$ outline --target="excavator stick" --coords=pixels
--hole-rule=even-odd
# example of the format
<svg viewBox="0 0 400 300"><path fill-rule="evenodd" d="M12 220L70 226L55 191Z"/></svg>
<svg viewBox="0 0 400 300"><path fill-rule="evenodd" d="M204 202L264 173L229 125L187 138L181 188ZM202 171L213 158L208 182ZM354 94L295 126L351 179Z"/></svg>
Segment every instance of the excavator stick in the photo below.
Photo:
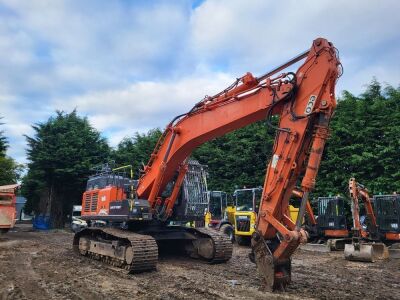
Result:
<svg viewBox="0 0 400 300"><path fill-rule="evenodd" d="M386 245L382 243L353 243L351 244L346 244L344 252L345 258L347 260L353 261L370 262L374 262L378 260L381 260L389 258L389 254L388 249Z"/></svg>
<svg viewBox="0 0 400 300"><path fill-rule="evenodd" d="M307 201L309 193L313 190L321 160L324 147L329 134L329 122L336 106L334 91L335 84L340 74L340 62L335 49L331 43L323 39L317 39L310 50L306 61L298 70L291 83L296 86L289 91L295 96L283 104L278 129L279 133L275 141L273 155L267 169L255 232L252 237L252 245L254 258L259 272L265 280L267 288L271 290L284 290L291 280L291 257L300 244L307 243L308 235L302 227L302 221L307 208ZM303 176L301 183L302 197L296 225L285 213L297 181L302 174Z"/></svg>

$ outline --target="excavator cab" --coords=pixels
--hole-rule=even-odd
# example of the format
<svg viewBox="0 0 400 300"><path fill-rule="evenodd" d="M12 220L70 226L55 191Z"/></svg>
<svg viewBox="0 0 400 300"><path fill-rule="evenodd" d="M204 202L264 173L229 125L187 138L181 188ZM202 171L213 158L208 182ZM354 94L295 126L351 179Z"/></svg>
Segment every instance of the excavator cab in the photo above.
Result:
<svg viewBox="0 0 400 300"><path fill-rule="evenodd" d="M220 191L207 191L208 207L205 216L205 227L214 229L222 232L227 235L232 242L234 241L234 228L233 226L234 222L234 218L235 208L232 203L228 200L228 196L226 192Z"/></svg>
<svg viewBox="0 0 400 300"><path fill-rule="evenodd" d="M317 223L319 235L328 238L344 238L349 236L349 231L347 225L345 210L345 206L346 202L342 197L336 196L338 197L318 197L318 214Z"/></svg>
<svg viewBox="0 0 400 300"><path fill-rule="evenodd" d="M225 210L227 206L227 193L222 191L209 191L207 192L208 204L206 216L207 222L206 220L206 225L212 224L223 219ZM209 218L207 216L208 214Z"/></svg>
<svg viewBox="0 0 400 300"><path fill-rule="evenodd" d="M235 216L234 220L235 234L235 239L239 245L243 245L249 243L251 236L254 232L262 193L262 187L256 188L249 188L239 189L235 190L233 195L235 200Z"/></svg>
<svg viewBox="0 0 400 300"><path fill-rule="evenodd" d="M377 195L373 196L373 200L379 232L383 235L384 240L390 243L396 242L400 242L400 195L395 194L393 195Z"/></svg>

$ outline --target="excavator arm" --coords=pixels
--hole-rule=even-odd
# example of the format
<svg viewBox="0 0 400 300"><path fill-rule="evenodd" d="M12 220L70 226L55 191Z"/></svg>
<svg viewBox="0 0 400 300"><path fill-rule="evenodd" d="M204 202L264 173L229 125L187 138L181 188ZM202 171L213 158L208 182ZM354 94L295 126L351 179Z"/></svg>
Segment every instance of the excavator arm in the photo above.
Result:
<svg viewBox="0 0 400 300"><path fill-rule="evenodd" d="M354 177L349 180L349 190L350 196L352 200L352 205L353 229L359 237L366 238L371 234L377 234L377 222L372 205L371 199L369 195L369 191L361 184L356 181ZM363 201L367 215L367 217L370 223L370 228L368 228L369 233L363 229L361 225L359 213L359 198Z"/></svg>
<svg viewBox="0 0 400 300"><path fill-rule="evenodd" d="M359 183L352 177L349 181L349 191L352 201L353 231L352 244L345 244L344 255L346 260L372 262L378 260L385 259L389 257L388 249L385 244L379 241L378 227L368 190L363 185ZM367 227L367 231L362 228L359 215L359 199L361 199L364 203L369 223Z"/></svg>
<svg viewBox="0 0 400 300"><path fill-rule="evenodd" d="M306 209L309 192L313 189L325 142L328 137L328 125L336 106L335 93L335 85L340 72L340 64L336 49L331 43L319 37L313 43L310 49L270 72L258 78L248 73L222 92L212 97L207 97L198 103L187 113L176 117L167 127L160 139L139 181L137 192L139 198L148 199L155 216L166 220L172 213L177 192L166 200L161 197L164 188L176 175L178 169L180 173L185 171L185 161L195 148L208 141L255 122L265 119L271 127L270 119L274 115L279 115L279 123L271 160L267 166L265 180L255 233L252 239L252 245L258 270L265 279L268 287L272 289L283 287L290 282L290 257L301 241L306 241L306 235L300 226ZM301 180L303 194L297 224L293 223L287 214L287 208L289 200L296 183ZM295 73L286 73L276 76L277 73L302 59L306 59ZM180 174L176 180L179 185Z"/></svg>

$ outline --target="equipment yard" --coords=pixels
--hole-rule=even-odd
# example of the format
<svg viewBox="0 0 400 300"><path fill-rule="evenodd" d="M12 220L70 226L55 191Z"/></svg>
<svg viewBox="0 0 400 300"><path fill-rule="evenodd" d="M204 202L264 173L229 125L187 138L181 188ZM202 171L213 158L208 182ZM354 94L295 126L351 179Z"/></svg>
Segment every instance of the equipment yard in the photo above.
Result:
<svg viewBox="0 0 400 300"><path fill-rule="evenodd" d="M351 262L345 260L342 252L321 253L297 250L293 258L292 284L288 286L287 293L270 293L261 289L262 282L256 271L255 265L248 259L249 247L235 245L232 259L226 263L217 265L210 265L200 261L161 255L156 272L150 272L134 275L127 274L125 270L83 257L74 253L71 246L73 234L66 230L43 232L36 232L20 225L11 232L0 237L0 299L167 299L225 299L229 298L242 299L303 299L307 298L328 299L352 299L356 297L363 299L400 299L400 260L389 260L373 263Z"/></svg>

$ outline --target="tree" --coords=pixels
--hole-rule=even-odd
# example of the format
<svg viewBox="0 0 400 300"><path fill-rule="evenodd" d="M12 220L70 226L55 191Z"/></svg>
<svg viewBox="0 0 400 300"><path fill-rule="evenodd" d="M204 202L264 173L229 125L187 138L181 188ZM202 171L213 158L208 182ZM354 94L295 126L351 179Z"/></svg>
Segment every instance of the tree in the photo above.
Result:
<svg viewBox="0 0 400 300"><path fill-rule="evenodd" d="M52 227L63 227L65 217L71 210L72 204L81 202L81 198L87 180L93 166L103 162L109 158L110 150L106 141L89 123L87 119L78 116L76 110L69 113L59 111L45 123L39 123L32 126L35 132L33 137L25 136L28 144L27 155L29 161L27 174L23 180L24 186L22 191L28 200L27 207L38 213L46 214L50 213Z"/></svg>
<svg viewBox="0 0 400 300"><path fill-rule="evenodd" d="M390 193L400 190L400 96L400 89L389 86L384 89L375 79L367 87L365 92L357 97L346 90L340 97L336 111L330 125L331 136L326 145L313 197L341 194L347 197L348 191L348 179L353 176L368 187L372 193ZM208 165L209 174L209 188L231 192L235 187L263 185L266 164L270 158L275 132L266 126L264 122L258 122L216 139L205 144L192 154L202 163Z"/></svg>
<svg viewBox="0 0 400 300"><path fill-rule="evenodd" d="M6 152L8 148L8 141L5 135L3 129L0 132L0 185L5 185L9 184L16 183L22 170L22 165L17 164L12 158L7 156ZM1 126L5 123L0 123Z"/></svg>
<svg viewBox="0 0 400 300"><path fill-rule="evenodd" d="M338 193L347 196L348 192L348 179L354 176L357 180L365 185L373 194L382 193L390 193L400 190L400 171L398 167L400 163L400 88L387 87L382 92L382 86L374 79L364 93L357 97L348 92L343 93L337 107L336 113L331 123L331 137L328 141L317 180L317 185L314 195L319 196Z"/></svg>
<svg viewBox="0 0 400 300"><path fill-rule="evenodd" d="M267 125L264 121L261 121L235 131L213 140L203 145L193 153L193 157L200 161L203 164L208 165L209 175L209 189L214 190L223 190L232 192L236 188L262 186L266 165L271 154L272 148L274 141L275 131ZM273 123L278 123L276 118Z"/></svg>
<svg viewBox="0 0 400 300"><path fill-rule="evenodd" d="M4 135L4 131L2 130L0 130L0 157L5 157L7 148L8 148L8 143L7 139ZM0 122L0 125L2 125L5 123ZM0 121L2 118L3 117L0 117Z"/></svg>
<svg viewBox="0 0 400 300"><path fill-rule="evenodd" d="M21 173L23 169L23 166L18 164L11 158L7 156L0 156L0 185L6 185L14 183L16 183L19 178Z"/></svg>
<svg viewBox="0 0 400 300"><path fill-rule="evenodd" d="M160 129L156 128L144 134L136 133L131 137L126 137L118 144L117 149L113 151L112 156L115 161L117 165L126 165L131 164L136 173L134 177L137 177L139 170L143 168L142 164L147 164L151 154L154 149L156 144L162 133Z"/></svg>

